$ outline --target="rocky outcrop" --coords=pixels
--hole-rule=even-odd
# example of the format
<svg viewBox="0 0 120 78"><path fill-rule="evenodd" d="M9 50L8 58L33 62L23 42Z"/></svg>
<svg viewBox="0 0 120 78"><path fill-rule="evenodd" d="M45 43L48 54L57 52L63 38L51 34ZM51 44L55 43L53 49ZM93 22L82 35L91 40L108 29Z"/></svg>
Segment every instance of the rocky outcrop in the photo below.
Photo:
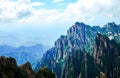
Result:
<svg viewBox="0 0 120 78"><path fill-rule="evenodd" d="M21 70L29 77L27 78L35 78L35 74L32 69L31 64L28 62L20 66Z"/></svg>
<svg viewBox="0 0 120 78"><path fill-rule="evenodd" d="M10 57L11 58L6 58L2 56L0 58L0 78L27 78L27 76L17 65L15 59L14 59Z"/></svg>
<svg viewBox="0 0 120 78"><path fill-rule="evenodd" d="M21 67L17 66L15 59L10 57L8 58L3 57L5 56L0 56L0 78L56 78L56 75L46 68L42 68L36 73L34 73L31 66L29 62L25 63L26 64L19 66Z"/></svg>

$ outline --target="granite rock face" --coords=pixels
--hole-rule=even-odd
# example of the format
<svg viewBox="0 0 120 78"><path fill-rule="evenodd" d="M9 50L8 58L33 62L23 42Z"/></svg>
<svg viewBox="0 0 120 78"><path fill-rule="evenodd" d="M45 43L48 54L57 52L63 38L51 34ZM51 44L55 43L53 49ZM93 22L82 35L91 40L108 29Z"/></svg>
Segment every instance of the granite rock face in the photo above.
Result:
<svg viewBox="0 0 120 78"><path fill-rule="evenodd" d="M106 76L106 78L119 78L120 71L120 67L119 65L120 63L119 64L120 59L119 61L120 55L120 44L116 43L116 41L114 40L109 40L108 37L107 37L104 35L98 34L95 40L95 42L93 54L94 61L97 65L98 66L100 71L104 72Z"/></svg>
<svg viewBox="0 0 120 78"><path fill-rule="evenodd" d="M37 70L42 67L46 66L47 67L52 71L56 73L59 78L61 75L66 62L70 56L72 56L77 50L81 50L83 52L90 52L88 53L93 54L93 48L95 44L95 41L94 41L98 33L106 35L110 40L113 39L114 39L119 42L120 38L120 25L116 25L114 22L106 24L106 25L102 27L98 26L92 26L92 27L81 22L82 23L76 22L73 26L69 28L66 35L65 36L61 35L60 38L58 38L55 42L54 47L53 47L47 51L46 52L43 56L41 60L40 59L36 65L35 70Z"/></svg>
<svg viewBox="0 0 120 78"><path fill-rule="evenodd" d="M82 52L81 50L76 51L67 61L64 67L61 78L120 78L119 73L120 75L120 44L119 44L114 40L109 40L109 38L108 37L104 35L99 34L96 36L95 43L93 50L93 54L92 55L86 52Z"/></svg>

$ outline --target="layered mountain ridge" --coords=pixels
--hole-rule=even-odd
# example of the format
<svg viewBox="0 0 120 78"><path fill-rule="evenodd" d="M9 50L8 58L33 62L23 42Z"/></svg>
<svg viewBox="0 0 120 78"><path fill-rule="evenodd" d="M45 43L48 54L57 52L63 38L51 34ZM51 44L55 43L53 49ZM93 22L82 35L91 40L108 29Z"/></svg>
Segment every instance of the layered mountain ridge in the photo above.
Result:
<svg viewBox="0 0 120 78"><path fill-rule="evenodd" d="M65 36L62 35L55 43L54 47L50 49L45 53L40 61L39 60L35 67L35 70L37 70L41 67L45 66L49 68L49 69L57 74L58 78L61 77L62 71L63 73L63 69L65 66L66 62L70 56L72 56L74 52L78 51L76 50L81 50L82 52L86 52L85 51L90 53L90 55L91 55L93 51L93 47L95 44L94 40L98 33L103 34L109 37L109 39L114 39L118 41L119 42L118 40L120 40L120 25L116 25L114 22L106 24L104 27L94 26L92 27L81 22L82 23L77 22L67 31L67 35Z"/></svg>
<svg viewBox="0 0 120 78"><path fill-rule="evenodd" d="M43 54L43 53L49 48L41 44L36 44L38 45L31 46L27 46L13 47L5 45L1 45L0 48L0 56L12 57L16 59L18 65L20 65L26 63L28 61L32 64L34 61L41 58Z"/></svg>

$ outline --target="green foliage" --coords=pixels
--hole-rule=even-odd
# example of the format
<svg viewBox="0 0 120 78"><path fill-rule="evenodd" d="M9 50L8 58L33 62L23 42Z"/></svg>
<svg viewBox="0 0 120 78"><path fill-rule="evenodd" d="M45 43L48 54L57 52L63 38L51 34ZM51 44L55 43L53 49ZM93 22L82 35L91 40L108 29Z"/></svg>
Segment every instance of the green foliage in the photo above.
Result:
<svg viewBox="0 0 120 78"><path fill-rule="evenodd" d="M68 51L70 48L70 46L66 46L64 50L64 52L68 52Z"/></svg>
<svg viewBox="0 0 120 78"><path fill-rule="evenodd" d="M3 74L1 75L0 76L0 78L5 78L3 77L8 78L28 78L26 74L16 65L16 63L15 59L14 59L10 57L11 58L4 58L4 59L3 61L1 57L0 62L1 62L0 65L0 74Z"/></svg>
<svg viewBox="0 0 120 78"><path fill-rule="evenodd" d="M40 69L37 73L34 73L29 62L23 65L22 64L19 68L16 64L16 62L14 58L10 58L0 57L0 78L56 78L56 75L49 70L49 69L44 67Z"/></svg>
<svg viewBox="0 0 120 78"><path fill-rule="evenodd" d="M37 78L56 78L56 75L49 70L48 68L44 67L43 68L39 68L41 69L37 72Z"/></svg>

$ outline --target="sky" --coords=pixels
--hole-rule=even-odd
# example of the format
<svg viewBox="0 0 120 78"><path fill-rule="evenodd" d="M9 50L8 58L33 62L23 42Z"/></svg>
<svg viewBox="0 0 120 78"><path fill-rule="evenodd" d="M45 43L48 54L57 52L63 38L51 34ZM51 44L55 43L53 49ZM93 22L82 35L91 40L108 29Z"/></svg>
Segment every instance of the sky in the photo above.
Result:
<svg viewBox="0 0 120 78"><path fill-rule="evenodd" d="M113 22L113 20L116 24L120 24L120 8L119 3L120 5L120 0L0 0L0 45L20 46L23 45L28 46L38 44L40 43L49 46L53 46L55 41L61 36L59 35L65 35L67 31L76 21L83 22L92 26L96 25L103 26L109 22Z"/></svg>

